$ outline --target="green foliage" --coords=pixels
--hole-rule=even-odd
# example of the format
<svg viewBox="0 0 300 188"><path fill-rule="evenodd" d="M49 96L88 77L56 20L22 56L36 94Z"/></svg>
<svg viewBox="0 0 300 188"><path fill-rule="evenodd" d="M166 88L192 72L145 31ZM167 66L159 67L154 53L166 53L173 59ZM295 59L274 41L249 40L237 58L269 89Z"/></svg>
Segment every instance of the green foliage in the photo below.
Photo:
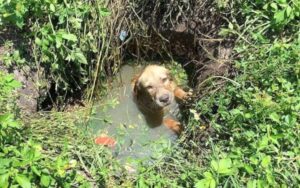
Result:
<svg viewBox="0 0 300 188"><path fill-rule="evenodd" d="M18 88L22 85L20 83L14 80L13 75L4 74L1 70L0 72L0 112L3 112L4 110L9 109L11 110L14 106L14 97L7 97L9 96L13 96L13 93L14 89Z"/></svg>
<svg viewBox="0 0 300 188"><path fill-rule="evenodd" d="M75 183L80 184L85 183L83 178L80 179L80 175L77 174L75 170L76 165L76 161L68 159L68 156L63 154L56 158L50 158L42 153L43 151L41 145L36 143L31 140L24 137L24 135L28 133L20 120L18 120L14 112L18 109L14 104L17 97L14 93L15 89L21 86L20 82L15 81L12 75L6 74L0 71L0 107L1 111L0 116L0 183L1 187L10 187L19 186L23 188L28 188L37 186L42 187L56 186L65 187L69 187Z"/></svg>
<svg viewBox="0 0 300 188"><path fill-rule="evenodd" d="M262 46L258 51L262 51L260 55L255 55L257 59L263 59L266 61L258 60L254 61L248 60L249 56L259 53L250 53L236 64L238 68L244 73L235 80L243 84L242 88L237 88L233 86L227 86L225 92L202 100L209 100L218 105L218 113L212 117L213 124L219 135L226 135L224 140L218 140L215 144L219 147L217 155L226 156L234 162L226 162L227 166L221 159L219 166L212 160L211 164L213 172L220 175L214 177L214 181L224 184L228 179L219 176L231 171L228 165L238 169L238 176L235 176L241 184L248 184L249 187L259 187L274 186L278 184L283 186L298 185L300 180L300 176L298 170L300 167L299 161L300 143L299 137L300 129L299 110L300 112L299 63L299 42L287 46L277 42L267 47ZM204 179L199 181L198 186L212 181L210 176L204 174ZM198 109L206 109L201 105L210 104L202 101L196 105ZM233 108L231 104L235 104Z"/></svg>
<svg viewBox="0 0 300 188"><path fill-rule="evenodd" d="M10 41L5 41L3 48L6 53L2 55L0 55L0 57L3 61L4 65L8 67L12 66L14 64L21 66L25 64L26 60L20 56L23 56L21 55L19 50L14 50L12 53L11 50L12 49L14 44Z"/></svg>
<svg viewBox="0 0 300 188"><path fill-rule="evenodd" d="M80 0L72 1L42 0L10 0L8 1L0 0L0 28L16 26L20 29L20 38L24 38L30 41L29 49L20 49L10 56L5 58L6 65L19 64L22 56L16 59L16 56L20 56L19 51L31 52L30 56L27 60L26 64L35 69L44 70L44 74L49 82L55 83L56 92L60 95L70 94L83 88L94 79L99 79L97 78L105 72L99 72L95 74L96 66L101 68L103 59L107 56L107 52L109 43L105 23L106 18L111 14L104 6L103 0L91 1L84 3ZM22 29L28 32L22 32Z"/></svg>
<svg viewBox="0 0 300 188"><path fill-rule="evenodd" d="M202 98L195 106L196 111L208 118L217 133L217 137L213 137L211 145L213 153L211 157L206 157L207 163L206 169L201 178L197 181L195 186L203 188L222 186L228 187L296 187L300 184L299 164L300 142L299 136L300 130L300 74L299 70L300 48L300 34L299 30L300 2L296 0L292 1L278 0L274 1L237 1L232 3L219 1L219 9L231 6L231 12L234 17L229 21L228 28L222 29L221 34L231 34L239 39L234 51L239 54L239 59L234 62L234 66L239 75L234 80L241 85L237 86L228 83L221 92ZM217 108L217 112L212 111Z"/></svg>
<svg viewBox="0 0 300 188"><path fill-rule="evenodd" d="M20 129L20 124L16 121L14 119L14 114L10 113L15 109L15 101L16 97L13 93L15 89L20 87L21 85L20 83L14 80L13 75L7 74L4 73L0 71L0 124L0 150L4 149L4 148L7 143L11 143L15 141L13 135L18 135L16 130Z"/></svg>
<svg viewBox="0 0 300 188"><path fill-rule="evenodd" d="M166 67L170 70L171 74L174 78L177 84L181 86L186 86L187 84L187 75L184 69L183 68L178 62L173 61L171 62L167 64L166 63Z"/></svg>
<svg viewBox="0 0 300 188"><path fill-rule="evenodd" d="M222 29L220 34L225 35L229 33L234 33L235 35L239 35L239 38L245 39L250 36L254 41L254 42L264 40L263 42L267 42L264 36L267 36L272 39L277 38L279 34L290 34L298 31L300 26L299 20L300 18L300 4L299 0L258 0L254 1L248 0L243 0L239 1L232 1L231 3L227 2L222 6L220 5L223 9L228 9L231 13L233 17L229 22L229 29ZM246 36L242 35L246 33Z"/></svg>
<svg viewBox="0 0 300 188"><path fill-rule="evenodd" d="M262 20L260 21L265 21L269 24L270 24L271 29L279 30L283 30L287 26L290 24L300 24L296 22L300 17L300 2L297 0L278 0L274 1L257 1L253 5L252 7L250 3L246 4L251 6L249 6L243 8L245 14L251 16L259 16Z"/></svg>
<svg viewBox="0 0 300 188"><path fill-rule="evenodd" d="M189 148L175 147L167 158L162 159L151 166L141 165L137 175L129 178L119 175L120 181L131 187L194 187L200 188L229 187L297 187L300 183L300 155L300 115L300 35L299 31L300 5L299 0L241 0L237 1L217 0L216 3L220 11L228 15L228 26L219 33L237 38L237 43L234 49L239 56L232 64L238 74L234 79L239 85L228 84L219 92L208 95L196 101L191 112L189 127L192 136L185 140L184 146L189 144ZM30 32L22 35L28 38L32 47L32 58L27 63L44 67L49 79L57 84L57 88L72 92L94 79L94 72L89 71L99 68L103 72L103 65L101 61L109 48L106 44L108 37L104 23L105 17L111 16L101 0L84 3L80 1L32 0L0 0L0 25L3 27L11 24ZM46 122L39 121L32 131L35 133L32 139L28 139L26 129L16 115L15 98L13 90L21 86L12 76L0 72L0 185L4 187L16 186L27 187L67 187L87 185L85 178L79 175L79 166L96 182L101 184L113 177L112 168L123 169L115 166L106 167L115 163L98 148L95 152L76 135L72 138L62 136L71 129L71 125L60 120L67 118L65 113L57 119L51 117ZM206 144L210 146L211 152L203 152L204 148L198 145L199 141L198 133L204 131L198 126L203 115L215 130L216 136L212 136ZM15 64L21 65L25 63L21 51L16 51L4 57L7 66ZM182 85L186 78L178 66L170 69ZM53 150L55 154L47 155L37 140ZM65 140L72 140L74 145L61 147L67 145ZM80 165L74 160L74 156L79 159ZM57 154L57 150L69 151Z"/></svg>

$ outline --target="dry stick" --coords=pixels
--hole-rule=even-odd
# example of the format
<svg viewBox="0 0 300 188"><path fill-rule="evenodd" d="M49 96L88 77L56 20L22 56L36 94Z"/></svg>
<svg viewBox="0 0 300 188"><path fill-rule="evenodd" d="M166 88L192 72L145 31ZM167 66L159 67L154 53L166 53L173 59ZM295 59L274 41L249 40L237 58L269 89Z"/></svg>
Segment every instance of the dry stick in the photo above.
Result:
<svg viewBox="0 0 300 188"><path fill-rule="evenodd" d="M84 163L82 158L78 152L76 150L75 153L79 160L83 169L89 178L94 181L92 174L90 172Z"/></svg>
<svg viewBox="0 0 300 188"><path fill-rule="evenodd" d="M220 76L212 76L206 79L197 86L199 87L208 81L213 79L216 78L221 78L226 80L229 81L235 85L239 87L242 85L237 82L233 80L226 77Z"/></svg>
<svg viewBox="0 0 300 188"><path fill-rule="evenodd" d="M214 57L202 44L198 42L198 43L207 54L209 59L210 59L216 62L219 62L219 60Z"/></svg>
<svg viewBox="0 0 300 188"><path fill-rule="evenodd" d="M196 38L196 40L206 41L211 42L221 42L225 40L226 39L217 39L209 38L211 39L203 38Z"/></svg>
<svg viewBox="0 0 300 188"><path fill-rule="evenodd" d="M138 19L140 21L141 27L145 27L144 28L143 30L147 30L145 29L147 28L145 23L143 21L138 15L132 6L130 6L130 7L134 13L135 15ZM168 43L170 43L170 41L164 37L153 27L152 26L153 31L164 41ZM164 46L161 46L163 50L167 53L170 58L173 59L172 55L169 53L165 44L164 42L163 45ZM140 57L139 50L138 51L137 57L139 58ZM163 55L159 52L159 53L161 56ZM137 40L137 44L139 44L138 42ZM156 7L159 5L154 6ZM144 37L146 36L141 36ZM152 47L151 49L153 50Z"/></svg>
<svg viewBox="0 0 300 188"><path fill-rule="evenodd" d="M97 59L96 70L94 75L93 86L92 84L92 89L89 101L90 103L92 100L92 99L94 92L98 76L100 68L101 69L102 71L102 66L100 67L100 63L103 61L101 61L102 57L102 53L105 43L105 36L103 32L101 34L101 38L102 40L98 42L101 42L101 45L100 52ZM99 13L98 18L100 23L99 23L101 28L100 28L102 31L103 27L103 22L101 22L100 18L102 18L102 17ZM98 3L97 6L99 6Z"/></svg>
<svg viewBox="0 0 300 188"><path fill-rule="evenodd" d="M145 26L146 25L143 21L138 15L132 6L130 6L130 7L134 13L141 23ZM156 29L152 27L154 31L159 35L157 36L160 36L164 41L169 42L169 40L168 40L159 33Z"/></svg>
<svg viewBox="0 0 300 188"><path fill-rule="evenodd" d="M223 83L225 82L221 83L218 85L220 86L215 89L210 91L209 90L209 89L205 91L209 91L206 93L201 94L203 95L197 95L197 97L201 98L206 95L208 94L212 95L224 87L223 86L222 84L225 84Z"/></svg>

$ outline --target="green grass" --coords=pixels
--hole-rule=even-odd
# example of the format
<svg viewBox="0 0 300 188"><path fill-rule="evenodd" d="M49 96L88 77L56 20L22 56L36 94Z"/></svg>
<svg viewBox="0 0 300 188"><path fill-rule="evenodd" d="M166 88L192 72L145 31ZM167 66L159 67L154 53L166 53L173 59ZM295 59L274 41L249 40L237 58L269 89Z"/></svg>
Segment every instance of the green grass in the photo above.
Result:
<svg viewBox="0 0 300 188"><path fill-rule="evenodd" d="M18 34L15 38L19 40L19 45L14 45L15 51L6 53L2 58L7 67L16 66L20 67L28 66L36 71L40 78L38 85L39 89L44 89L49 90L50 84L54 85L55 91L58 96L55 102L59 105L65 102L67 96L73 96L82 91L89 85L87 96L92 97L97 86L101 86L101 83L107 75L102 67L107 64L107 60L110 56L110 52L116 50L116 48L109 48L113 38L108 34L112 32L111 27L110 11L106 8L107 4L104 0L91 1L84 3L80 0L73 1L39 0L14 0L8 1L0 0L0 25L1 33L6 34L12 30L16 30ZM47 79L46 83L42 83L42 78Z"/></svg>
<svg viewBox="0 0 300 188"><path fill-rule="evenodd" d="M19 118L14 90L21 85L10 76L0 71L0 185L4 187L90 187L95 186L122 187L193 187L201 188L228 187L297 187L300 183L300 136L300 39L299 24L300 4L298 0L254 1L216 1L220 11L228 13L228 25L221 30L219 34L236 38L235 58L231 63L236 73L233 82L227 82L222 89L193 101L187 121L186 130L177 144L172 148L165 151L166 155L158 159L150 166L140 161L139 174L129 174L112 156L109 150L94 145L90 135L86 134L83 127L79 128L76 123L84 122L89 113L86 109L69 112L54 112L43 114L28 120ZM32 13L42 16L46 13L58 19L63 16L63 10L69 5L70 11L65 15L69 20L74 17L88 19L83 15L96 13L98 20L108 15L108 11L99 3L100 9L86 10L93 4L83 5L77 0L68 5L50 1L11 1L4 3L0 1L0 26L5 26L9 23L21 28L27 24L31 33L26 37L35 36L34 46L35 62L41 62L51 70L51 79L58 82L60 88L68 90L70 79L64 77L66 62L72 63L75 72L85 67L79 86L85 85L88 78L93 91L96 77L103 77L102 72L88 72L91 68L102 67L102 52L107 52L104 45L97 53L96 60L89 64L89 52L84 44L96 44L94 40L76 26L76 18L70 26L64 19L58 26L50 22L48 18L37 20L28 19ZM8 65L15 63L22 67L24 62L21 52L16 51L4 58ZM175 67L172 71L181 79L185 76ZM88 22L88 26L94 31L93 22ZM207 83L213 85L215 80L209 79ZM61 57L69 57L68 61ZM105 26L100 24L100 29ZM18 7L15 12L14 7Z"/></svg>
<svg viewBox="0 0 300 188"><path fill-rule="evenodd" d="M300 178L298 169L300 164L299 161L300 142L299 138L300 126L299 121L300 99L299 76L299 59L300 41L296 38L292 43L287 43L279 41L269 44L260 45L255 48L248 47L243 51L239 51L244 56L235 63L236 69L241 73L234 80L242 85L239 87L229 84L220 92L202 99L195 105L195 109L200 113L208 116L212 125L217 132L217 136L213 138L213 155L206 160L211 162L207 172L215 176L204 176L210 182L212 177L217 184L228 185L238 187L247 185L249 187L263 187L280 185L284 187L295 186L299 184ZM219 108L215 114L211 110L215 104ZM215 160L219 165L216 169Z"/></svg>
<svg viewBox="0 0 300 188"><path fill-rule="evenodd" d="M204 157L206 164L200 180L196 181L196 187L214 187L218 185L233 187L297 187L300 181L299 164L300 142L299 138L300 126L299 114L300 110L300 84L299 63L300 39L299 24L296 20L299 16L299 1L284 1L247 3L245 0L240 14L246 16L246 20L231 20L227 29L223 29L230 35L238 37L237 45L234 49L239 58L232 63L237 75L234 80L239 86L228 82L224 88L219 92L206 96L198 101L194 106L196 111L209 119L211 125L216 131L216 135L211 137L209 144L212 154ZM195 123L191 123L191 127L200 126ZM274 6L281 10L275 11ZM238 15L235 11L232 15Z"/></svg>

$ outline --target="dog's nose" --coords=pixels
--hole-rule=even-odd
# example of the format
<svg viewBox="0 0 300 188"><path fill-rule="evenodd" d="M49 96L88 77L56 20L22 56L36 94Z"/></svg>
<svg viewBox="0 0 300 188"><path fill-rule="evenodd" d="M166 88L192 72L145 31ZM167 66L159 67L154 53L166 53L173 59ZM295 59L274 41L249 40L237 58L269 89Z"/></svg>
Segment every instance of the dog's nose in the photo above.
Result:
<svg viewBox="0 0 300 188"><path fill-rule="evenodd" d="M159 99L159 101L165 103L169 101L169 95L167 94L162 95Z"/></svg>

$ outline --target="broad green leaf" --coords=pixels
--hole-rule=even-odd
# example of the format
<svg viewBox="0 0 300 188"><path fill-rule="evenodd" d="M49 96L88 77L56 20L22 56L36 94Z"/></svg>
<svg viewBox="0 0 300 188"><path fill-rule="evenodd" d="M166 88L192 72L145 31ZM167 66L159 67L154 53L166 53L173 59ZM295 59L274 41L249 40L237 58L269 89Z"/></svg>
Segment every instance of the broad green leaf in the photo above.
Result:
<svg viewBox="0 0 300 188"><path fill-rule="evenodd" d="M279 11L274 14L274 18L277 24L278 23L282 23L284 21L285 17L285 10L280 10L282 11Z"/></svg>
<svg viewBox="0 0 300 188"><path fill-rule="evenodd" d="M204 172L203 176L204 174L204 177L209 178L213 178L213 175L209 172Z"/></svg>
<svg viewBox="0 0 300 188"><path fill-rule="evenodd" d="M263 136L261 140L259 140L258 145L258 150L264 149L264 148L268 146L268 140L269 142L268 136Z"/></svg>
<svg viewBox="0 0 300 188"><path fill-rule="evenodd" d="M1 188L7 188L9 184L9 174L7 173L8 174L4 174L0 175L0 182Z"/></svg>
<svg viewBox="0 0 300 188"><path fill-rule="evenodd" d="M225 175L231 175L236 172L234 171L237 169L233 168L231 159L230 158L227 158L223 159L219 160L221 161L216 161L214 159L211 163L211 166L217 173Z"/></svg>
<svg viewBox="0 0 300 188"><path fill-rule="evenodd" d="M286 0L276 0L277 2L281 4L285 4L286 2Z"/></svg>
<svg viewBox="0 0 300 188"><path fill-rule="evenodd" d="M293 9L289 6L287 6L286 9L286 13L287 17L290 17L292 10Z"/></svg>
<svg viewBox="0 0 300 188"><path fill-rule="evenodd" d="M262 167L266 168L270 163L271 161L271 157L267 155L268 156L264 156L261 163Z"/></svg>
<svg viewBox="0 0 300 188"><path fill-rule="evenodd" d="M270 119L277 123L280 123L280 116L275 112L274 112L270 114L269 117Z"/></svg>
<svg viewBox="0 0 300 188"><path fill-rule="evenodd" d="M258 181L257 179L257 187L260 188L264 188L269 187L266 181L264 180L259 179Z"/></svg>
<svg viewBox="0 0 300 188"><path fill-rule="evenodd" d="M55 12L55 6L52 4L50 4L50 7L49 7L52 12Z"/></svg>
<svg viewBox="0 0 300 188"><path fill-rule="evenodd" d="M257 187L256 184L256 180L249 180L247 183L247 188L256 188Z"/></svg>
<svg viewBox="0 0 300 188"><path fill-rule="evenodd" d="M13 120L15 121L11 121L9 124L9 127L20 128L21 126L20 122Z"/></svg>
<svg viewBox="0 0 300 188"><path fill-rule="evenodd" d="M48 175L42 175L41 180L41 184L42 186L49 187L49 186L51 182L51 177Z"/></svg>
<svg viewBox="0 0 300 188"><path fill-rule="evenodd" d="M22 86L20 82L14 79L14 76L11 74L9 74L4 77L5 81L5 85L11 87L10 89L14 89L18 88Z"/></svg>
<svg viewBox="0 0 300 188"><path fill-rule="evenodd" d="M0 113L0 123L3 123L9 121L10 117L11 119L12 114L6 113L8 114L6 114L1 115Z"/></svg>
<svg viewBox="0 0 300 188"><path fill-rule="evenodd" d="M9 83L8 82L9 87L10 85L11 87L16 89L17 88L21 87L22 85L19 81L13 80Z"/></svg>
<svg viewBox="0 0 300 188"><path fill-rule="evenodd" d="M269 184L273 185L275 181L274 178L273 174L271 172L267 172L267 173L266 177L267 175L267 180Z"/></svg>
<svg viewBox="0 0 300 188"><path fill-rule="evenodd" d="M23 29L21 28L25 25L23 20L22 17L17 17L16 22L17 27L21 29Z"/></svg>
<svg viewBox="0 0 300 188"><path fill-rule="evenodd" d="M34 166L31 166L31 170L37 175L40 176L41 175L41 171L36 168L38 167Z"/></svg>
<svg viewBox="0 0 300 188"><path fill-rule="evenodd" d="M35 43L40 46L42 45L42 40L41 42L40 38L36 37L35 39Z"/></svg>
<svg viewBox="0 0 300 188"><path fill-rule="evenodd" d="M196 185L195 183L195 188L215 188L216 186L216 182L211 173L209 172L205 172L204 175L205 178L197 181Z"/></svg>
<svg viewBox="0 0 300 188"><path fill-rule="evenodd" d="M55 63L53 63L52 62L51 67L53 70L57 70L59 68L59 64Z"/></svg>
<svg viewBox="0 0 300 188"><path fill-rule="evenodd" d="M23 188L31 188L31 184L29 179L24 175L18 175L20 174L16 175L16 177L15 177L17 182L18 182L19 185Z"/></svg>
<svg viewBox="0 0 300 188"><path fill-rule="evenodd" d="M199 180L195 185L195 188L209 188L209 186L210 180L208 179L201 179L203 180Z"/></svg>
<svg viewBox="0 0 300 188"><path fill-rule="evenodd" d="M273 2L273 3L270 4L271 7L275 10L277 10L278 9L277 4Z"/></svg>
<svg viewBox="0 0 300 188"><path fill-rule="evenodd" d="M216 181L213 179L211 179L210 184L210 188L215 188L216 186Z"/></svg>
<svg viewBox="0 0 300 188"><path fill-rule="evenodd" d="M77 40L77 39L76 35L72 34L64 33L62 34L62 38L70 41L76 42Z"/></svg>
<svg viewBox="0 0 300 188"><path fill-rule="evenodd" d="M254 172L253 168L249 165L248 164L244 164L244 167L246 171L250 174L253 174Z"/></svg>
<svg viewBox="0 0 300 188"><path fill-rule="evenodd" d="M145 182L144 178L140 178L138 181L139 188L140 187L148 187L146 183Z"/></svg>
<svg viewBox="0 0 300 188"><path fill-rule="evenodd" d="M77 61L82 64L88 64L86 59L82 52L75 52L75 54L74 55Z"/></svg>
<svg viewBox="0 0 300 188"><path fill-rule="evenodd" d="M5 169L9 166L12 161L12 159L11 158L7 159L9 158L0 158L0 169Z"/></svg>
<svg viewBox="0 0 300 188"><path fill-rule="evenodd" d="M55 38L56 48L60 48L62 44L63 38L62 39L62 34L59 33L55 35Z"/></svg>

